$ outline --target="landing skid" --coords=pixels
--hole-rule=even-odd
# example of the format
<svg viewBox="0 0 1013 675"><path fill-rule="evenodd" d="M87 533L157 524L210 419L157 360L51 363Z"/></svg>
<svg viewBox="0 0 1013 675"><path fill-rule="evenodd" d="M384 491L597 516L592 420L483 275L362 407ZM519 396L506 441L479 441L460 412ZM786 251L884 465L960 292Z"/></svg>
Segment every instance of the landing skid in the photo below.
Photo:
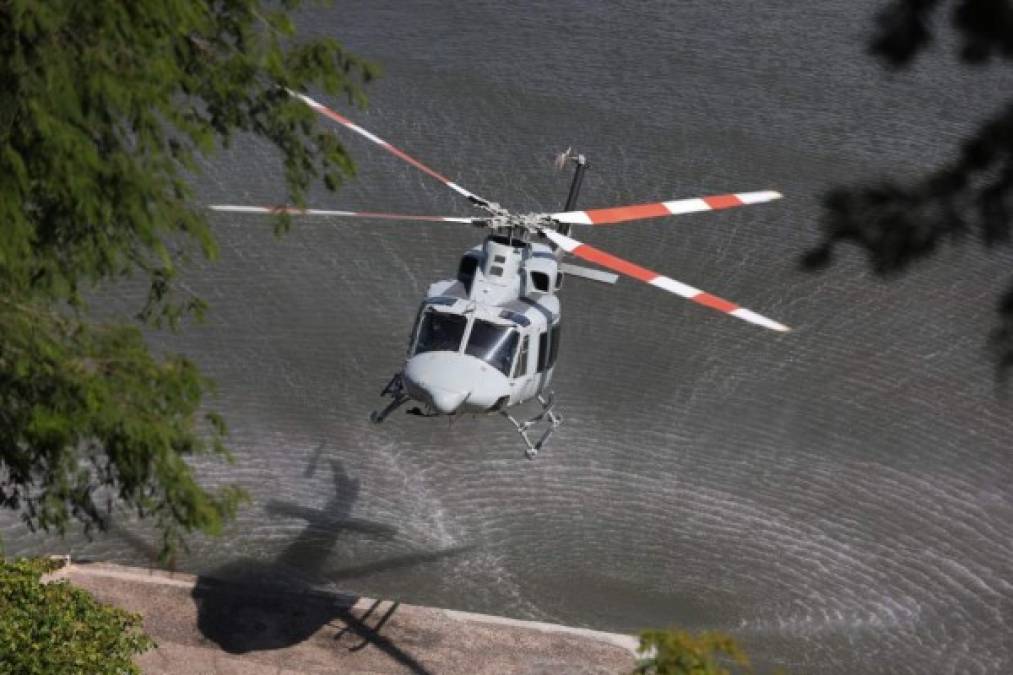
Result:
<svg viewBox="0 0 1013 675"><path fill-rule="evenodd" d="M537 400L542 407L541 412L521 424L504 409L499 412L512 423L525 442L526 446L525 454L528 459L534 459L541 448L553 433L562 423L562 418L552 410L554 403L554 395L550 392L547 399L540 395L537 396ZM548 425L536 442L532 443L528 433L529 429L543 420L547 420Z"/></svg>

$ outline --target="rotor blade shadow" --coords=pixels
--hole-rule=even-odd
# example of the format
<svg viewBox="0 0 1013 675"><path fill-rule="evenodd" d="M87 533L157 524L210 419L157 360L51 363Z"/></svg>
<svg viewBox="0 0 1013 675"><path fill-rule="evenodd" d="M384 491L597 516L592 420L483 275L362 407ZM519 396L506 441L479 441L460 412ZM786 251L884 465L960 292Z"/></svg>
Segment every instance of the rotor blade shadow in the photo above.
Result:
<svg viewBox="0 0 1013 675"><path fill-rule="evenodd" d="M398 528L385 524L359 518L339 517L333 517L317 509L310 508L287 502L272 499L267 501L264 506L264 511L273 516L302 519L310 523L312 527L331 530L345 530L352 531L389 538L395 536L398 532Z"/></svg>
<svg viewBox="0 0 1013 675"><path fill-rule="evenodd" d="M465 545L429 552L419 552L396 556L370 563L346 567L326 575L327 579L334 582L355 578L360 578L387 571L424 564L463 554L475 549L476 545Z"/></svg>
<svg viewBox="0 0 1013 675"><path fill-rule="evenodd" d="M304 478L312 478L316 471L317 466L322 455L326 444L321 442L311 456L304 473Z"/></svg>

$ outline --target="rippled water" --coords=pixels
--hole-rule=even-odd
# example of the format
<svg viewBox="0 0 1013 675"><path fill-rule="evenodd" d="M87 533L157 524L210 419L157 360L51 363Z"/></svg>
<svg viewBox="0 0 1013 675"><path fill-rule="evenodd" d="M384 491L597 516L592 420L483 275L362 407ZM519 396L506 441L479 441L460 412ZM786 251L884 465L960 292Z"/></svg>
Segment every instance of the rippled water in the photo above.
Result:
<svg viewBox="0 0 1013 675"><path fill-rule="evenodd" d="M868 177L911 174L945 157L1012 87L1009 73L958 69L942 44L911 72L890 76L862 54L876 2L529 2L506 10L502 3L388 2L315 9L300 22L311 33L333 35L386 68L356 120L475 191L519 210L560 208L570 178L551 169L551 155L572 145L592 159L580 204L591 207L737 190L780 188L787 199L771 205L604 228L576 236L796 326L789 336L773 335L626 280L611 289L572 279L563 293L565 328L556 389L566 423L535 462L525 461L514 430L499 419L466 419L453 424L398 415L378 429L366 421L382 386L398 364L417 303L429 282L455 269L457 255L480 237L466 227L390 223L304 224L277 241L268 223L245 216L213 216L223 253L219 263L193 270L186 284L213 303L209 323L157 343L192 355L221 385L215 404L229 420L238 464L206 468L209 483L239 482L254 499L222 540L197 540L182 567L209 574L237 559L285 562L293 574L374 596L624 631L670 623L726 630L739 637L758 664L796 672L997 673L1011 670L1013 517L1010 405L997 398L983 348L999 283L1008 279L1009 259L983 256L975 246L947 253L889 284L870 278L858 256L845 256L825 275L798 273L796 256L815 240L820 196L828 187ZM346 138L360 172L337 196L315 195L323 207L468 216L470 208L438 184L353 137ZM279 165L265 145L243 139L206 170L200 189L207 201L270 203L282 196ZM144 558L125 536L54 544L6 527L8 552L69 548L81 555L136 562ZM299 508L396 527L393 537L344 527L309 527ZM126 291L110 304L137 300Z"/></svg>

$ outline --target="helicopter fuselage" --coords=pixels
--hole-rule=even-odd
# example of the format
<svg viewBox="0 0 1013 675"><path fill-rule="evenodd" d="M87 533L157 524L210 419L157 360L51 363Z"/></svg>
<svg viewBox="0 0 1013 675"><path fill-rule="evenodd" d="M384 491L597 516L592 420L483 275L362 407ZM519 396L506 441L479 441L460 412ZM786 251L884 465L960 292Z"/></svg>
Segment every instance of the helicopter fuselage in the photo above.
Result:
<svg viewBox="0 0 1013 675"><path fill-rule="evenodd" d="M400 376L406 395L426 406L426 415L499 412L540 395L551 382L559 346L560 305L556 292L562 279L556 254L549 245L493 234L463 255L456 278L432 283L419 309Z"/></svg>

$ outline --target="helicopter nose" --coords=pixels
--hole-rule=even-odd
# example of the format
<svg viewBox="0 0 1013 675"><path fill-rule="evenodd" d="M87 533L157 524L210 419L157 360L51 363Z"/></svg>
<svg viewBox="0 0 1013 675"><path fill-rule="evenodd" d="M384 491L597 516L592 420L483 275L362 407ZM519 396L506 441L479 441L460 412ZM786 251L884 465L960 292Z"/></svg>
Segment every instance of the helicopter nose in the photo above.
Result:
<svg viewBox="0 0 1013 675"><path fill-rule="evenodd" d="M467 399L473 383L472 374L466 360L459 354L451 352L427 352L411 358L405 366L404 378L410 392L414 397L427 403L440 413L449 414L456 412Z"/></svg>
<svg viewBox="0 0 1013 675"><path fill-rule="evenodd" d="M462 410L481 411L494 404L503 393L500 389L506 389L506 378L494 368L474 357L454 352L426 352L412 357L406 365L403 375L409 394L414 398L430 405L433 409L442 414L451 414Z"/></svg>
<svg viewBox="0 0 1013 675"><path fill-rule="evenodd" d="M434 386L427 386L425 389L435 409L442 414L451 414L455 412L468 397L468 392L464 392L444 390Z"/></svg>

